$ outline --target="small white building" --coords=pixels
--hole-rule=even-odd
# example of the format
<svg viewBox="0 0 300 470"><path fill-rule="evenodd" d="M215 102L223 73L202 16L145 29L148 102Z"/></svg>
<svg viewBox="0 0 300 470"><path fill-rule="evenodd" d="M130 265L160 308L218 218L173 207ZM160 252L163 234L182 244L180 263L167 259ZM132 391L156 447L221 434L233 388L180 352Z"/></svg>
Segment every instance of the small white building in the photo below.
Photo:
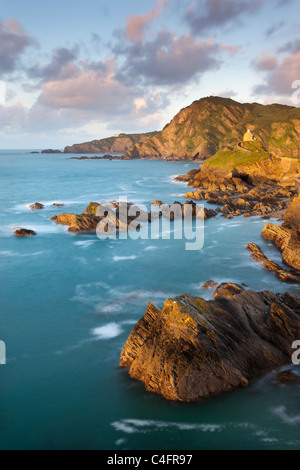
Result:
<svg viewBox="0 0 300 470"><path fill-rule="evenodd" d="M256 138L250 129L248 129L246 133L244 135L243 140L244 142L251 141L256 141Z"/></svg>

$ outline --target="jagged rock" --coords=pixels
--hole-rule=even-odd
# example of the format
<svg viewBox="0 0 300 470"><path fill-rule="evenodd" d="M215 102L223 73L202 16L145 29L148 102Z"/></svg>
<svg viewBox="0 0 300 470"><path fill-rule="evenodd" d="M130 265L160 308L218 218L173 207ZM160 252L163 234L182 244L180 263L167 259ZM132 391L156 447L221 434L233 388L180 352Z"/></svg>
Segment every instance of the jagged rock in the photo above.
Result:
<svg viewBox="0 0 300 470"><path fill-rule="evenodd" d="M231 298L240 293L245 289L241 286L237 284L228 282L223 282L217 286L213 295L214 298L221 297Z"/></svg>
<svg viewBox="0 0 300 470"><path fill-rule="evenodd" d="M14 235L17 237L24 237L35 236L36 234L36 232L35 231L23 228L20 228L14 232Z"/></svg>
<svg viewBox="0 0 300 470"><path fill-rule="evenodd" d="M163 201L157 200L153 200L151 204L152 205L164 205L165 203Z"/></svg>
<svg viewBox="0 0 300 470"><path fill-rule="evenodd" d="M189 402L195 401L247 386L251 380L290 363L293 351L291 347L294 340L300 337L300 299L292 294L274 294L270 291L256 292L249 290L244 290L234 287L237 293L230 291L221 296L222 289L218 289L218 296L210 301L186 294L165 301L162 311L155 307L149 302L145 315L134 327L121 352L120 366L129 368L130 377L143 382L147 390L160 394L169 400Z"/></svg>
<svg viewBox="0 0 300 470"><path fill-rule="evenodd" d="M218 285L215 281L211 280L209 280L205 282L201 287L201 289L205 289L216 288Z"/></svg>
<svg viewBox="0 0 300 470"><path fill-rule="evenodd" d="M247 248L251 253L251 257L256 260L262 263L265 269L272 272L275 272L276 276L283 281L291 282L296 283L300 283L300 272L299 274L295 271L285 269L265 256L260 247L254 243L248 243Z"/></svg>
<svg viewBox="0 0 300 470"><path fill-rule="evenodd" d="M280 226L269 223L266 224L262 232L262 235L265 239L273 241L282 254L282 258L285 263L300 272L300 195L297 195L288 208L284 219L284 223Z"/></svg>

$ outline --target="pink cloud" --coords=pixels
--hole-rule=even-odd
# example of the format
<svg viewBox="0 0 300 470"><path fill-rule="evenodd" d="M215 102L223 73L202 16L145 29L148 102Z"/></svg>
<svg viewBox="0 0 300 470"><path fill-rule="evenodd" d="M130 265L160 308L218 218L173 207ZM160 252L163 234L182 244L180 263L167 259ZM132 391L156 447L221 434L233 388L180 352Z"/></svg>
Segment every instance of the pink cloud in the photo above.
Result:
<svg viewBox="0 0 300 470"><path fill-rule="evenodd" d="M105 69L90 69L86 67L82 70L78 70L75 75L60 79L49 81L44 84L42 92L39 101L45 105L56 108L72 108L87 109L100 108L100 112L105 110L108 112L117 105L120 109L127 93L127 88L115 79L115 69L116 65L113 58L104 61Z"/></svg>
<svg viewBox="0 0 300 470"><path fill-rule="evenodd" d="M265 82L255 88L256 93L270 94L275 93L283 95L292 95L293 91L292 86L293 81L300 79L300 51L297 51L280 60L270 56L258 58L254 63L255 69L266 73L265 78Z"/></svg>
<svg viewBox="0 0 300 470"><path fill-rule="evenodd" d="M154 8L145 14L133 16L131 15L127 18L126 25L126 38L132 41L139 42L143 41L145 37L145 30L154 19L158 17L161 13L161 9L157 8Z"/></svg>

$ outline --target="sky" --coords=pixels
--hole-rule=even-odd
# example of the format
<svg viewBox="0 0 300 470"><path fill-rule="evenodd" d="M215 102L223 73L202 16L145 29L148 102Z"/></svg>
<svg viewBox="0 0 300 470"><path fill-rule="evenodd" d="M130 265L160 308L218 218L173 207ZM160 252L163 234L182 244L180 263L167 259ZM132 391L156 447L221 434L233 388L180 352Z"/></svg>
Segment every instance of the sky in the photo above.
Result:
<svg viewBox="0 0 300 470"><path fill-rule="evenodd" d="M68 145L107 137L122 132L130 133L160 130L182 109L194 101L207 96L229 97L240 102L278 103L298 106L294 99L295 83L300 87L300 0L56 0L0 0L0 148L22 148L31 149L54 148L62 149Z"/></svg>

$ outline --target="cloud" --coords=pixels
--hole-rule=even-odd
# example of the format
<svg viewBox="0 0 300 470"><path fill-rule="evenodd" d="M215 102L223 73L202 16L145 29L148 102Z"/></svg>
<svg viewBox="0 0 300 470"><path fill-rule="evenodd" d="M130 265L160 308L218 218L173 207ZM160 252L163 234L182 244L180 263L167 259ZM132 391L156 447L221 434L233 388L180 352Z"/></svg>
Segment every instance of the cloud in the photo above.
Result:
<svg viewBox="0 0 300 470"><path fill-rule="evenodd" d="M224 44L216 44L213 38L206 40L197 40L193 37L189 35L178 37L173 33L166 31L160 31L154 39L140 44L130 44L120 41L118 45L114 48L115 55L124 56L125 60L118 75L119 79L127 83L136 81L141 82L145 85L154 85L163 86L177 84L184 84L201 73L219 68L221 63L219 55L225 51L232 54L237 52L237 48Z"/></svg>
<svg viewBox="0 0 300 470"><path fill-rule="evenodd" d="M36 45L36 41L32 38L31 38L18 20L12 18L0 23L0 73L4 74L14 72L19 65L22 55L29 46Z"/></svg>
<svg viewBox="0 0 300 470"><path fill-rule="evenodd" d="M41 80L41 82L45 82L56 79L61 78L68 78L72 76L76 75L77 70L77 66L73 63L78 57L79 51L79 47L76 45L69 49L62 47L54 49L52 53L52 57L49 63L43 66L37 65L30 67L27 71L28 76L31 80L36 78Z"/></svg>
<svg viewBox="0 0 300 470"><path fill-rule="evenodd" d="M285 24L285 22L283 21L282 21L275 23L276 24L270 26L266 31L266 37L269 37L278 32Z"/></svg>
<svg viewBox="0 0 300 470"><path fill-rule="evenodd" d="M259 71L271 71L277 68L277 60L274 56L266 55L262 55L257 57L256 57L254 61L253 62L253 66Z"/></svg>
<svg viewBox="0 0 300 470"><path fill-rule="evenodd" d="M286 52L295 54L296 53L300 51L300 39L297 39L293 41L290 41L286 43L278 49L278 52Z"/></svg>
<svg viewBox="0 0 300 470"><path fill-rule="evenodd" d="M95 64L91 67L87 64L81 69L77 69L76 73L70 76L62 77L46 82L43 86L42 92L39 99L39 102L49 107L58 108L69 108L86 110L93 109L102 114L110 114L118 109L120 113L127 102L127 95L131 93L126 86L115 79L115 72L117 65L113 58L108 58L100 64Z"/></svg>
<svg viewBox="0 0 300 470"><path fill-rule="evenodd" d="M258 94L276 94L287 96L291 96L293 92L292 85L293 82L300 79L300 50L281 59L276 58L271 56L259 57L253 64L256 70L265 74L265 81L254 88L254 92Z"/></svg>
<svg viewBox="0 0 300 470"><path fill-rule="evenodd" d="M216 96L218 96L226 98L233 98L237 96L237 92L231 89L227 88L223 90L216 93Z"/></svg>
<svg viewBox="0 0 300 470"><path fill-rule="evenodd" d="M199 34L214 27L220 27L231 23L238 18L248 12L252 13L261 7L265 0L205 0L204 8L202 1L198 0L189 5L185 12L184 19L189 26L193 34Z"/></svg>
<svg viewBox="0 0 300 470"><path fill-rule="evenodd" d="M132 41L140 42L144 40L145 36L146 29L150 26L151 22L161 14L161 9L157 8L154 8L145 14L133 16L131 15L127 18L126 25L126 38Z"/></svg>

